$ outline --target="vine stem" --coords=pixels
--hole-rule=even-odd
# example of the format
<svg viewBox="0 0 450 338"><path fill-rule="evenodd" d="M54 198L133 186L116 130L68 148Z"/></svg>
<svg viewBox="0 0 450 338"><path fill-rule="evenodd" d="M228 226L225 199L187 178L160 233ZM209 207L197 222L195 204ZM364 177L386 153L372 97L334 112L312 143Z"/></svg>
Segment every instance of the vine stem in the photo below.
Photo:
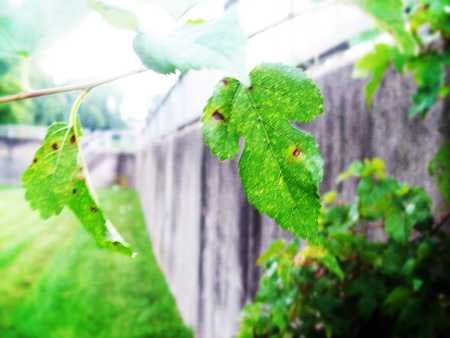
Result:
<svg viewBox="0 0 450 338"><path fill-rule="evenodd" d="M0 97L0 104L5 103L37 97L50 95L67 92L78 91L83 91L88 92L92 89L98 86L112 82L127 77L141 73L145 72L149 69L142 67L137 69L111 77L104 79L85 83L65 86L48 88L44 89L31 91Z"/></svg>

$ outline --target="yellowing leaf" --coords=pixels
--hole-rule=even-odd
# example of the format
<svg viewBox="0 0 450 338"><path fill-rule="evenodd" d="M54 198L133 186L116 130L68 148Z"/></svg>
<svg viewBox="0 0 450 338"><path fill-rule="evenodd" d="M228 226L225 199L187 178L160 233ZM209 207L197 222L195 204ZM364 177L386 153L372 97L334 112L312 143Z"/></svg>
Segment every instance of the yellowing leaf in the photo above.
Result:
<svg viewBox="0 0 450 338"><path fill-rule="evenodd" d="M105 217L96 200L88 184L79 151L80 128L59 122L52 124L49 128L43 143L36 153L32 163L23 174L22 181L26 191L25 195L32 209L38 210L44 220L59 213L67 206L73 211L87 231L91 234L100 247L110 248L126 254L132 254L130 247L120 236Z"/></svg>

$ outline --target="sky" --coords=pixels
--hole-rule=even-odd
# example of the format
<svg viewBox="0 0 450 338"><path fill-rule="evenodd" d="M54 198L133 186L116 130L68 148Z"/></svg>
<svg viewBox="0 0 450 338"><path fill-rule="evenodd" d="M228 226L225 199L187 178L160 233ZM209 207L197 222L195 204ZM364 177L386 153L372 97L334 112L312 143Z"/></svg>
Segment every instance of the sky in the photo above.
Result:
<svg viewBox="0 0 450 338"><path fill-rule="evenodd" d="M369 26L367 18L355 8L338 4L334 1L294 0L241 0L239 6L242 29L246 35L256 32L286 17L289 13L300 14L297 18L260 34L248 41L247 48L247 63L249 69L261 62L280 62L295 64L340 42L344 39ZM78 27L66 33L49 48L38 55L38 63L54 80L58 84L76 83L89 80L100 79L129 71L140 67L140 61L133 51L132 44L134 32L119 30L111 26L93 11L82 19ZM149 72L119 80L117 84L123 95L121 110L122 117L126 119L145 119L155 97L164 95L177 80L178 75L161 75ZM126 2L128 8L135 10L144 30L163 35L168 33L189 18L209 19L222 15L224 0L208 0L195 7L178 21L161 7L157 6L158 1L177 2L193 0L147 0L146 5L137 7L142 0L129 1L109 0L112 4L123 6ZM10 0L18 9L23 0Z"/></svg>

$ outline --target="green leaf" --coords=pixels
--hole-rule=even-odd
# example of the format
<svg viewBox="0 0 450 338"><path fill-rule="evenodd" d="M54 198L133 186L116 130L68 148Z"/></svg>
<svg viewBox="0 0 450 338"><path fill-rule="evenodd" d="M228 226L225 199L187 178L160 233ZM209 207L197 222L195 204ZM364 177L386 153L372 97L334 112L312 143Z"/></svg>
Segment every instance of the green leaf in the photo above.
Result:
<svg viewBox="0 0 450 338"><path fill-rule="evenodd" d="M372 104L374 96L384 77L385 73L388 69L392 61L393 47L385 44L377 44L373 51L369 52L356 62L355 67L354 76L359 77L370 77L370 79L367 83L364 89L366 104L369 108Z"/></svg>
<svg viewBox="0 0 450 338"><path fill-rule="evenodd" d="M398 44L402 52L406 54L415 54L417 51L417 45L413 36L406 28L406 20L404 12L403 0L350 0L375 19L376 23L381 29L386 31L391 34Z"/></svg>
<svg viewBox="0 0 450 338"><path fill-rule="evenodd" d="M417 85L417 90L412 99L412 104L409 111L409 116L413 118L418 116L425 117L430 108L438 101L441 88L444 82L444 76L445 74L443 65L441 63L441 58L436 55L429 55L427 56L423 56L416 58L408 63L408 67L414 74Z"/></svg>
<svg viewBox="0 0 450 338"><path fill-rule="evenodd" d="M431 199L422 188L416 187L410 187L405 184L401 184L393 178L386 178L381 180L367 177L362 179L358 185L357 191L358 195L358 206L361 217L370 220L385 219L385 230L390 237L395 241L405 243L409 238L412 229L418 225L430 225L432 220L431 205Z"/></svg>
<svg viewBox="0 0 450 338"><path fill-rule="evenodd" d="M261 266L273 258L277 256L286 250L286 243L283 239L279 239L272 242L268 249L263 252L260 256L257 261L257 264Z"/></svg>
<svg viewBox="0 0 450 338"><path fill-rule="evenodd" d="M450 141L443 144L430 162L428 169L430 174L434 179L440 192L446 201L450 204Z"/></svg>
<svg viewBox="0 0 450 338"><path fill-rule="evenodd" d="M216 156L222 160L236 157L239 151L239 138L243 138L245 145L239 163L239 171L244 188L250 202L262 212L273 218L284 228L301 237L313 240L317 237L320 202L318 191L319 184L322 180L323 162L318 146L311 135L294 127L291 123L295 121L302 122L310 122L323 111L323 99L318 87L297 68L273 64L266 64L255 68L250 74L252 86L244 87L238 80L227 78L221 82L205 107L202 119L204 140Z"/></svg>
<svg viewBox="0 0 450 338"><path fill-rule="evenodd" d="M316 260L321 263L330 271L338 276L342 280L344 277L344 273L340 267L337 260L327 249L322 246L312 245L307 245L295 256L295 264L298 266L302 266L306 264L311 260Z"/></svg>
<svg viewBox="0 0 450 338"><path fill-rule="evenodd" d="M137 31L139 25L137 17L134 13L130 11L125 9L119 8L106 4L102 1L96 0L88 0L89 6L94 10L100 14L108 23L115 27L121 29Z"/></svg>
<svg viewBox="0 0 450 338"><path fill-rule="evenodd" d="M201 24L186 24L173 32L163 39L157 37L149 33L138 33L134 41L134 50L145 66L159 73L167 74L175 72L178 68L182 73L192 69L222 69L227 70L244 82L248 82L245 66L244 48L246 39L241 32L237 12L231 11L219 19Z"/></svg>
<svg viewBox="0 0 450 338"><path fill-rule="evenodd" d="M363 162L359 161L355 161L351 163L347 170L339 174L337 182L341 182L348 179L352 177L366 177L370 176L378 178L384 178L386 174L385 164L383 160L379 157L375 157L371 159L366 159L365 158Z"/></svg>
<svg viewBox="0 0 450 338"><path fill-rule="evenodd" d="M32 163L23 174L22 181L26 191L25 195L32 209L37 210L44 219L57 215L67 206L73 211L85 228L93 237L100 247L111 248L122 253L131 254L132 252L129 246L120 236L103 214L88 184L79 149L79 137L81 133L79 125L71 126L62 122L57 122L50 126L42 145L37 151Z"/></svg>

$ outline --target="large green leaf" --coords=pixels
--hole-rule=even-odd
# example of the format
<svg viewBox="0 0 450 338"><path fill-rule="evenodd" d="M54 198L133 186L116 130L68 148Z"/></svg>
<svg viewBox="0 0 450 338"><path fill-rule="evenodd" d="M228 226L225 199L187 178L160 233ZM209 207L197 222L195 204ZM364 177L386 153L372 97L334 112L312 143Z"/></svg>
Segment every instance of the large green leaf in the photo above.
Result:
<svg viewBox="0 0 450 338"><path fill-rule="evenodd" d="M172 73L178 70L185 72L191 69L223 69L229 71L240 79L246 81L245 60L244 54L245 38L241 32L237 12L233 10L219 19L204 23L188 23L173 32L163 39L157 37L149 33L138 33L134 41L134 48L144 65L150 69L163 74Z"/></svg>
<svg viewBox="0 0 450 338"><path fill-rule="evenodd" d="M236 157L239 151L239 138L243 138L245 145L239 163L239 171L244 188L250 202L260 210L273 218L284 228L304 238L316 240L318 229L317 223L320 206L318 187L322 179L323 163L319 148L311 135L298 129L291 124L295 121L302 122L310 122L323 111L323 100L319 88L297 68L279 65L267 64L255 68L250 74L251 86L247 88L237 80L230 78L225 79L221 82L205 107L202 119L204 139L214 154L222 160Z"/></svg>
<svg viewBox="0 0 450 338"><path fill-rule="evenodd" d="M132 253L129 246L120 236L103 214L89 186L79 148L80 128L58 121L50 126L43 143L36 153L32 163L24 173L22 179L26 194L26 198L33 209L38 210L42 217L46 219L61 212L65 206L69 207L75 214L100 247L110 248L128 254Z"/></svg>
<svg viewBox="0 0 450 338"><path fill-rule="evenodd" d="M382 29L390 33L399 45L401 50L406 54L415 54L417 51L417 46L413 36L406 28L406 20L404 11L403 0L350 0L375 19L378 26Z"/></svg>

